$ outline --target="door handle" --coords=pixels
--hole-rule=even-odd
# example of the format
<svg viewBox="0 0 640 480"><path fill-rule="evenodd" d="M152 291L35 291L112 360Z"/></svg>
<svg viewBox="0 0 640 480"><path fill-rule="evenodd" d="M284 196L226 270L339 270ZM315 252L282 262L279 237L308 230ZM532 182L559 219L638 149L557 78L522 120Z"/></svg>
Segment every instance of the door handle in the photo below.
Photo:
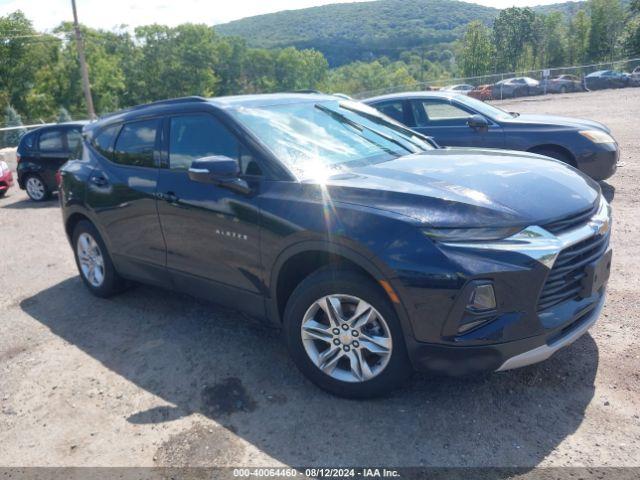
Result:
<svg viewBox="0 0 640 480"><path fill-rule="evenodd" d="M99 187L104 187L108 185L109 183L107 179L103 176L103 175L100 174L96 175L91 175L90 180L90 182Z"/></svg>

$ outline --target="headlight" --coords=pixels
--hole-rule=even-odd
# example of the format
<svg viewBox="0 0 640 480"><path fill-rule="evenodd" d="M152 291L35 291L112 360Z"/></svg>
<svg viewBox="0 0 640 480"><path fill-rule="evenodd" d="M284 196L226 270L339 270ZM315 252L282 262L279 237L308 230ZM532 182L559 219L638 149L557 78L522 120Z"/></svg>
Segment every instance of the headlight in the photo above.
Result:
<svg viewBox="0 0 640 480"><path fill-rule="evenodd" d="M506 227L502 228L423 228L422 231L425 235L433 240L444 242L468 242L492 240L498 240L512 236L522 230L522 227Z"/></svg>
<svg viewBox="0 0 640 480"><path fill-rule="evenodd" d="M608 134L600 130L585 130L583 131L579 131L579 135L580 134L588 139L594 143L598 144L605 143L615 143L615 140Z"/></svg>

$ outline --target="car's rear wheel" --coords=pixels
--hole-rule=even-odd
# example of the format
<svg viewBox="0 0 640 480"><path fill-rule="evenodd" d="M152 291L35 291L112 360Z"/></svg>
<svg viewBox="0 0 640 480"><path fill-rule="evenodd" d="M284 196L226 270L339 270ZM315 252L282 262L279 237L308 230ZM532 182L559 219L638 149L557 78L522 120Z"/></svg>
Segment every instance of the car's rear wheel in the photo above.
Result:
<svg viewBox="0 0 640 480"><path fill-rule="evenodd" d="M50 197L51 193L41 178L37 175L30 175L26 180L25 185L25 189L27 193L31 200L38 202L46 200Z"/></svg>
<svg viewBox="0 0 640 480"><path fill-rule="evenodd" d="M76 263L81 277L84 283L93 294L99 297L108 297L120 292L125 285L124 280L118 275L107 249L95 226L88 221L82 220L76 225L73 235L73 244Z"/></svg>
<svg viewBox="0 0 640 480"><path fill-rule="evenodd" d="M321 269L310 275L293 292L286 306L284 317L284 330L289 351L299 369L315 384L333 394L350 398L365 398L383 395L402 385L412 372L408 357L400 323L384 292L372 281L364 275L348 270Z"/></svg>

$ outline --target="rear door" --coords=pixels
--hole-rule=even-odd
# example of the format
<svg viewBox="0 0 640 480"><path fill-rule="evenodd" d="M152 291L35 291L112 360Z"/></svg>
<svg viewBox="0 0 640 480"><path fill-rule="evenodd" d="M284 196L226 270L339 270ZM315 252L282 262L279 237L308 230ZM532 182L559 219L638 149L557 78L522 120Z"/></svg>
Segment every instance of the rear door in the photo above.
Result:
<svg viewBox="0 0 640 480"><path fill-rule="evenodd" d="M467 123L470 116L476 113L465 107L446 98L430 98L426 99L411 99L411 111L412 117L410 126L417 131L425 135L434 137L437 143L444 146L500 148L504 146L504 138L502 128L487 118L490 127L481 130L472 128Z"/></svg>
<svg viewBox="0 0 640 480"><path fill-rule="evenodd" d="M156 204L156 193L159 170L159 149L161 130L161 118L153 118L109 126L97 133L92 141L93 148L97 154L98 165L90 176L87 189L87 203L94 211L107 238L109 250L118 270L125 275L146 282L162 285L170 285L166 269L166 249L160 225Z"/></svg>

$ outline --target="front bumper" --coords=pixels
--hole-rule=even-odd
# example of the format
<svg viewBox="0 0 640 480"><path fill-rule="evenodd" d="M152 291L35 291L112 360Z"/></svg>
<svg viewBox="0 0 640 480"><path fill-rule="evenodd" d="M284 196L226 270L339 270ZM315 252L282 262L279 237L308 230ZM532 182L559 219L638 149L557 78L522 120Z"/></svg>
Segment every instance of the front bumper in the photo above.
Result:
<svg viewBox="0 0 640 480"><path fill-rule="evenodd" d="M580 170L595 180L604 180L610 177L616 172L619 158L619 148L616 142L612 144L598 144L595 148L591 148L576 157L576 163L579 170Z"/></svg>
<svg viewBox="0 0 640 480"><path fill-rule="evenodd" d="M549 358L557 351L573 343L588 331L595 323L604 305L605 295L603 292L596 306L579 315L578 320L573 320L569 325L562 330L559 335L554 335L545 340L544 344L509 358L504 361L497 371L503 371L522 367L540 362Z"/></svg>
<svg viewBox="0 0 640 480"><path fill-rule="evenodd" d="M441 281L438 289L412 289L413 304L420 307L409 311L414 334L407 342L410 356L416 369L461 376L472 372L506 370L543 361L584 334L596 321L604 303L607 277L610 269L609 243L610 233L610 208L602 197L595 214L583 223L554 235L540 227L532 226L513 236L498 242L441 244L448 258L457 258L456 263L468 272L463 285L456 287L452 280L449 290ZM471 289L480 282L493 284L496 294L497 306L480 325L468 331L462 329L470 314L468 308ZM556 297L559 286L567 293ZM567 279L558 286L558 274Z"/></svg>

